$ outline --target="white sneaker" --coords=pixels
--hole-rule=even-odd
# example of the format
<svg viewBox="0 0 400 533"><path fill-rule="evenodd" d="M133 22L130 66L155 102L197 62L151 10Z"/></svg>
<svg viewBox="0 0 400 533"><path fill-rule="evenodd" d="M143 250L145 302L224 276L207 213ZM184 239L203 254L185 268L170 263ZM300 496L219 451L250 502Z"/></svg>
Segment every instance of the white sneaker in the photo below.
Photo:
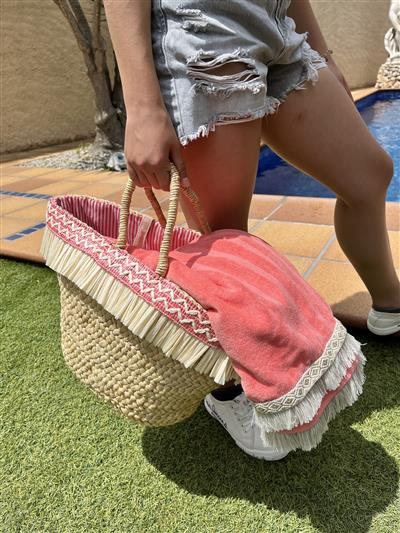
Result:
<svg viewBox="0 0 400 533"><path fill-rule="evenodd" d="M378 311L372 308L371 308L368 315L367 322L367 326L368 330L377 335L383 336L392 334L400 331L400 313Z"/></svg>
<svg viewBox="0 0 400 533"><path fill-rule="evenodd" d="M266 447L262 441L259 428L255 425L251 425L253 409L251 404L243 392L231 400L226 400L222 401L218 400L210 393L204 398L204 405L209 414L219 421L222 425L235 441L238 446L246 453L256 458L271 461L279 460L288 455L288 452L282 452Z"/></svg>

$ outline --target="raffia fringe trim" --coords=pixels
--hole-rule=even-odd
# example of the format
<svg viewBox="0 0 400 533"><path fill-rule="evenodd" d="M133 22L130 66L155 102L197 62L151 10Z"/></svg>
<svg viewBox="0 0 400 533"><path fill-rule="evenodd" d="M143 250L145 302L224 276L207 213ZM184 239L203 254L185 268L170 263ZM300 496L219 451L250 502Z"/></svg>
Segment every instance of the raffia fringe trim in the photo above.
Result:
<svg viewBox="0 0 400 533"><path fill-rule="evenodd" d="M356 358L360 359L358 372L362 372L361 366L365 364L365 358L361 351L361 345L352 335L347 332L345 339L341 347L331 365L313 386L302 400L291 408L272 413L263 412L261 403L255 406L253 414L253 423L255 423L264 431L268 432L292 429L304 424L312 421L320 407L323 399L329 391L333 391L337 389L349 369L353 364Z"/></svg>
<svg viewBox="0 0 400 533"><path fill-rule="evenodd" d="M232 379L240 383L240 378L235 371L228 356L223 350L211 347L196 338L133 292L117 279L103 269L89 256L65 242L46 227L41 246L41 252L45 259L46 263L51 269L64 276L99 303L102 307L120 321L134 334L160 348L166 356L178 361L186 368L191 368L202 374L206 374L219 384L223 384Z"/></svg>
<svg viewBox="0 0 400 533"><path fill-rule="evenodd" d="M364 375L363 368L365 361L365 357L358 365L352 377L344 387L331 401L326 407L317 423L311 428L305 431L296 433L288 434L276 432L267 432L261 429L261 438L265 445L279 451L284 451L289 452L299 448L305 451L308 451L316 447L321 441L323 435L328 428L328 423L341 411L347 407L353 405L362 392L364 381Z"/></svg>

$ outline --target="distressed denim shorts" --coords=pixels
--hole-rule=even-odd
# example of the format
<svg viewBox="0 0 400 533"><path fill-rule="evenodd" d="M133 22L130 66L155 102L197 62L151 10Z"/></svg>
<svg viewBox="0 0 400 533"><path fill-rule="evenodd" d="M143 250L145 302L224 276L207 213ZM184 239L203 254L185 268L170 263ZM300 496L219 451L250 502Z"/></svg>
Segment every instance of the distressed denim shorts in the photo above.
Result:
<svg viewBox="0 0 400 533"><path fill-rule="evenodd" d="M291 0L152 0L151 13L151 31L154 63L164 101L182 146L202 136L206 136L218 125L253 120L275 112L291 90L306 89L305 81L317 82L319 69L327 66L326 60L307 43L308 32L300 34L295 31L295 21L286 15ZM232 62L239 62L244 69L237 73L221 75L217 67Z"/></svg>

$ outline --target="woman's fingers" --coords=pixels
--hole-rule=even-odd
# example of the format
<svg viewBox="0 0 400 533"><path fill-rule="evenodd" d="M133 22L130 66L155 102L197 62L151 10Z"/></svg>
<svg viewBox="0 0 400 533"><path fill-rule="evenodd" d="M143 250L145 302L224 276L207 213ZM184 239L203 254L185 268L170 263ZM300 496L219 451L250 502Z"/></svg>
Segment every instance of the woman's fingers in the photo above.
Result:
<svg viewBox="0 0 400 533"><path fill-rule="evenodd" d="M154 171L154 176L158 184L156 188L158 188L164 191L169 191L170 189L170 171L169 163L168 161L162 165Z"/></svg>
<svg viewBox="0 0 400 533"><path fill-rule="evenodd" d="M142 187L151 187L154 189L160 189L166 191L170 191L170 182L171 178L170 173L170 163L168 160L166 163L155 166L148 165L140 167L137 165L129 164L128 172L135 186ZM177 168L182 183L187 186L189 184L186 175L185 166L180 151L175 149L171 151L171 158Z"/></svg>
<svg viewBox="0 0 400 533"><path fill-rule="evenodd" d="M182 147L172 124L171 119L165 109L151 108L144 112L145 120L141 121L136 116L134 122L127 120L125 136L125 157L129 174L135 186L170 191L170 183L171 179L170 170L171 161L176 165L182 185L189 186L182 151ZM139 128L138 124L142 124Z"/></svg>
<svg viewBox="0 0 400 533"><path fill-rule="evenodd" d="M131 180L135 187L148 187L149 185L146 178L144 177L138 168L138 167L128 163L127 168L129 176Z"/></svg>

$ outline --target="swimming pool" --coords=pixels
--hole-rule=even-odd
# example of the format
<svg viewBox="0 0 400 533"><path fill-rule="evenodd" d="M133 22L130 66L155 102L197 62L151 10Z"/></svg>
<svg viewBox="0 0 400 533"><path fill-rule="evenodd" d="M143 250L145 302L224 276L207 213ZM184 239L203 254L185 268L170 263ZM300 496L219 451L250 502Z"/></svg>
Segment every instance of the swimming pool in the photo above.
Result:
<svg viewBox="0 0 400 533"><path fill-rule="evenodd" d="M400 201L400 91L379 91L359 100L356 105L362 117L377 140L391 156L394 162L395 172L386 197L387 201ZM335 198L335 194L329 189L310 176L303 173L282 159L267 146L263 146L260 151L260 156L254 193L265 194L295 196L305 196Z"/></svg>

